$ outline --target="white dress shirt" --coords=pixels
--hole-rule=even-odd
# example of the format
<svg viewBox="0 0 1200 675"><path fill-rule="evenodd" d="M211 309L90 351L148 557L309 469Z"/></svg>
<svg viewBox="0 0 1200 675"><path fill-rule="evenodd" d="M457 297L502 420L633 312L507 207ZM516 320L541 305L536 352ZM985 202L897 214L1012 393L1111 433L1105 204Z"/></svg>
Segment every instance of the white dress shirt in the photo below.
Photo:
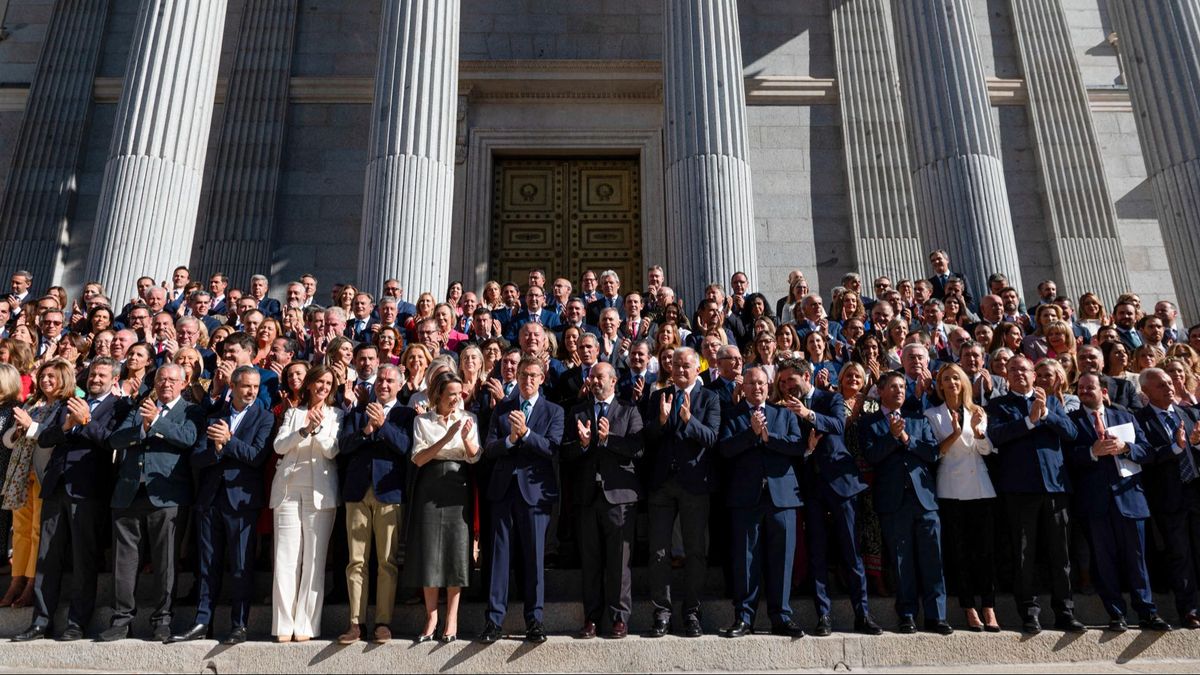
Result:
<svg viewBox="0 0 1200 675"><path fill-rule="evenodd" d="M419 415L414 421L413 438L413 449L409 459L415 462L416 454L431 447L441 440L455 423L463 419L470 419L473 425L471 434L480 432L476 415L456 407L449 416L443 419L435 410ZM456 433L437 453L433 459L472 463L476 463L481 458L482 452L478 452L473 456L468 455L465 443L460 433Z"/></svg>

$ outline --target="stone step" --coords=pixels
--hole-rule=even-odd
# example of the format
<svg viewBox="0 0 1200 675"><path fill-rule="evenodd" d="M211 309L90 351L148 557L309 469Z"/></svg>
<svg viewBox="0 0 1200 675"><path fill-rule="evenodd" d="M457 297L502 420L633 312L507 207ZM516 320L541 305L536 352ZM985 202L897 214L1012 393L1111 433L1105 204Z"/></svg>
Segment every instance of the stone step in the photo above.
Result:
<svg viewBox="0 0 1200 675"><path fill-rule="evenodd" d="M548 632L569 635L581 626L584 619L580 601L547 601L544 607L544 622ZM424 611L421 605L400 603L396 606L391 626L398 635L415 636L424 628ZM709 599L702 602L702 623L707 632L714 633L732 623L734 614L732 603L728 600ZM474 635L482 629L486 605L480 602L466 601L461 604L459 615L460 635ZM10 637L24 630L31 622L32 608L14 609L0 609L0 638ZM1080 595L1076 599L1076 615L1087 625L1099 627L1106 625L1108 618L1097 597ZM345 629L349 621L349 607L345 604L331 604L324 607L322 629L325 637L333 637ZM251 607L249 629L252 635L263 639L271 633L272 607L268 604L256 604ZM634 632L648 630L654 609L649 600L635 595L629 629ZM894 627L896 620L892 598L874 598L870 600L870 613L888 630ZM846 599L836 599L832 614L836 631L849 631L853 628L854 615ZM1020 624L1012 597L999 597L997 612L1002 627L1016 629ZM793 599L792 605L796 620L807 628L815 624L817 618L811 600L802 597ZM504 629L516 633L524 631L523 606L519 598L510 602ZM175 606L173 628L179 632L193 625L194 606ZM102 600L88 629L94 634L107 627L112 614L110 606ZM140 607L134 625L135 636L149 635L149 607ZM229 629L229 611L221 604L214 613L216 635L221 635ZM1177 619L1170 596L1156 597L1164 617L1173 622ZM759 609L757 627L766 630L770 626L765 603ZM962 614L952 601L949 616L952 625L963 626ZM58 631L66 626L66 604L59 607L55 623ZM1052 613L1046 608L1045 621L1048 628L1053 622ZM676 601L676 630L678 626L680 606ZM1049 609L1049 598L1042 598L1042 606Z"/></svg>
<svg viewBox="0 0 1200 675"><path fill-rule="evenodd" d="M622 641L598 640L580 641L558 635L539 646L508 638L490 646L462 640L451 644L426 643L418 646L399 638L386 645L355 644L347 647L320 640L282 645L256 641L228 648L209 640L171 646L129 639L114 643L59 643L46 640L23 644L7 644L0 651L0 669L88 670L114 672L201 672L220 673L257 672L556 672L785 671L919 667L949 669L978 664L997 666L1031 664L1112 663L1139 670L1153 670L1157 661L1200 658L1200 643L1195 633L1180 631L1160 635L1133 631L1121 635L1092 630L1082 636L1048 632L1030 638L1016 633L974 634L959 632L947 637L925 634L869 637L837 634L828 638L789 639L762 634L733 640L713 636L691 639L670 636L659 639L632 637Z"/></svg>

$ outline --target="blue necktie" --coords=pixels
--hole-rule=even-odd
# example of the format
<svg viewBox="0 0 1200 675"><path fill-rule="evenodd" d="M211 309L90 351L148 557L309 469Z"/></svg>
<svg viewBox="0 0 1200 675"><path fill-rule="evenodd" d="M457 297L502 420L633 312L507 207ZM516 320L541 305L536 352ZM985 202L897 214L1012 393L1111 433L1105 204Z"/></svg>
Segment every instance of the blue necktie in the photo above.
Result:
<svg viewBox="0 0 1200 675"><path fill-rule="evenodd" d="M609 403L602 401L598 403L599 411L596 419L605 418L607 413Z"/></svg>
<svg viewBox="0 0 1200 675"><path fill-rule="evenodd" d="M521 410L528 420L532 405L529 400L524 400L521 404Z"/></svg>
<svg viewBox="0 0 1200 675"><path fill-rule="evenodd" d="M1192 454L1190 443L1187 442L1180 455L1179 465L1180 479L1184 484L1188 484L1197 478L1197 471ZM1167 411L1164 415L1168 428L1170 431L1169 435L1174 443L1175 431L1180 426L1180 420L1173 412Z"/></svg>

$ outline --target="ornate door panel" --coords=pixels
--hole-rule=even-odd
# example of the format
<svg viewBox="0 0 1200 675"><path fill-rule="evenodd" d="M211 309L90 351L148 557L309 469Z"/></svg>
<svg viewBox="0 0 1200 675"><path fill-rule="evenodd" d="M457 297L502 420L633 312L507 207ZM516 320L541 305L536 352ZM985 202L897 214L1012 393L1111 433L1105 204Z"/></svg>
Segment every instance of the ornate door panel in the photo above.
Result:
<svg viewBox="0 0 1200 675"><path fill-rule="evenodd" d="M584 270L590 268L598 273L606 269L618 271L625 289L641 288L642 266L639 162L635 159L566 160L562 159L497 159L496 164L490 275L494 279L523 283L530 269L542 267L550 279L561 275L576 284Z"/></svg>

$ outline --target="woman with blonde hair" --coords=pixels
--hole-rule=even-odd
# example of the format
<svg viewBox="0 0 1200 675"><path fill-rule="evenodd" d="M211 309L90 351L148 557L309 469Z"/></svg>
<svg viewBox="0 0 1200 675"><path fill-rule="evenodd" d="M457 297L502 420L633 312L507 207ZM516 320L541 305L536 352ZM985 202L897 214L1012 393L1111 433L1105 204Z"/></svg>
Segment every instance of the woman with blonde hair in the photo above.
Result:
<svg viewBox="0 0 1200 675"><path fill-rule="evenodd" d="M999 632L995 611L995 576L994 531L996 494L983 457L996 451L987 437L987 414L973 401L971 380L959 365L949 364L939 369L935 381L937 394L943 403L924 412L939 443L940 456L936 484L938 502L951 565L958 578L959 599L969 630Z"/></svg>
<svg viewBox="0 0 1200 675"><path fill-rule="evenodd" d="M20 373L12 364L0 363L0 439L15 425L14 409L21 404L22 385ZM8 567L7 554L9 550L12 515L10 511L0 509L0 559L0 565ZM0 476L6 475L12 452L8 446L0 442Z"/></svg>
<svg viewBox="0 0 1200 675"><path fill-rule="evenodd" d="M32 348L23 342L9 338L0 340L0 363L6 363L15 367L19 371L22 386L20 400L24 401L31 395L33 387L34 354Z"/></svg>
<svg viewBox="0 0 1200 675"><path fill-rule="evenodd" d="M1086 291L1078 300L1076 319L1077 323L1086 328L1091 335L1095 335L1102 326L1110 325L1112 321L1105 307L1096 294Z"/></svg>
<svg viewBox="0 0 1200 675"><path fill-rule="evenodd" d="M430 385L430 410L414 419L411 461L416 467L408 517L406 557L402 582L404 587L422 587L426 614L426 624L416 643L433 640L437 631L439 589L446 588L447 610L444 627L438 639L443 643L456 640L460 589L468 585L471 567L472 529L471 491L467 467L481 458L478 423L475 415L463 409L461 378L448 370L434 377Z"/></svg>
<svg viewBox="0 0 1200 675"><path fill-rule="evenodd" d="M762 368L768 377L768 382L774 382L777 371L776 360L777 356L776 345L776 339L772 333L762 333L757 335L747 351L746 366L756 366Z"/></svg>
<svg viewBox="0 0 1200 675"><path fill-rule="evenodd" d="M404 382L397 397L401 405L408 405L415 394L424 390L426 386L426 372L433 359L433 355L425 345L418 343L411 343L405 349L400 360L404 369Z"/></svg>
<svg viewBox="0 0 1200 675"><path fill-rule="evenodd" d="M1063 366L1055 359L1045 358L1035 364L1035 385L1044 389L1047 395L1057 397L1068 413L1078 410L1080 406L1080 399L1067 391L1067 375Z"/></svg>
<svg viewBox="0 0 1200 675"><path fill-rule="evenodd" d="M1139 373L1148 368L1157 366L1162 362L1165 357L1164 351L1156 345L1145 344L1135 349L1130 359L1129 370L1134 373Z"/></svg>
<svg viewBox="0 0 1200 675"><path fill-rule="evenodd" d="M1182 358L1177 357L1166 359L1161 367L1171 378L1175 392L1180 401L1180 405L1187 407L1196 407L1200 401L1196 395L1198 378L1194 374L1186 360Z"/></svg>
<svg viewBox="0 0 1200 675"><path fill-rule="evenodd" d="M501 286L496 280L488 280L483 287L480 300L480 305L487 308L490 312L505 306L501 297Z"/></svg>
<svg viewBox="0 0 1200 675"><path fill-rule="evenodd" d="M857 319L866 321L866 312L860 295L854 291L847 289L841 292L832 302L830 320L840 324L849 319Z"/></svg>
<svg viewBox="0 0 1200 675"><path fill-rule="evenodd" d="M883 539L880 520L873 504L873 488L875 481L875 466L865 460L864 449L859 440L859 420L879 410L879 401L869 395L871 387L866 369L858 362L849 362L839 372L838 391L842 395L845 415L845 431L843 439L847 449L854 458L860 475L869 488L858 495L859 503L856 512L856 536L865 571L873 594L881 597L887 595L883 563L884 559Z"/></svg>
<svg viewBox="0 0 1200 675"><path fill-rule="evenodd" d="M908 334L909 324L904 318L894 318L888 324L884 332L884 352L883 357L888 371L902 368L902 361L901 356L904 344Z"/></svg>
<svg viewBox="0 0 1200 675"><path fill-rule="evenodd" d="M275 530L272 633L278 642L305 641L319 635L324 597L324 577L326 553L338 505L338 475L335 461L343 412L334 405L335 379L333 372L325 366L315 366L304 376L302 405L286 410L274 444L276 454L280 455L270 491L270 507L274 512Z"/></svg>
<svg viewBox="0 0 1200 675"><path fill-rule="evenodd" d="M22 407L12 409L14 423L1 440L12 452L5 475L1 508L12 512L13 528L12 543L13 547L12 578L9 589L0 601L0 606L26 607L32 603L40 534L40 514L41 510L40 479L49 458L49 449L40 448L37 439L44 425L55 416L65 400L76 393L74 370L65 361L53 360L39 367L35 374L36 392Z"/></svg>
<svg viewBox="0 0 1200 675"><path fill-rule="evenodd" d="M416 311L414 315L406 320L404 325L407 339L410 343L417 341L417 326L426 319L433 318L435 308L437 305L436 301L432 293L424 292L419 295L415 305Z"/></svg>

